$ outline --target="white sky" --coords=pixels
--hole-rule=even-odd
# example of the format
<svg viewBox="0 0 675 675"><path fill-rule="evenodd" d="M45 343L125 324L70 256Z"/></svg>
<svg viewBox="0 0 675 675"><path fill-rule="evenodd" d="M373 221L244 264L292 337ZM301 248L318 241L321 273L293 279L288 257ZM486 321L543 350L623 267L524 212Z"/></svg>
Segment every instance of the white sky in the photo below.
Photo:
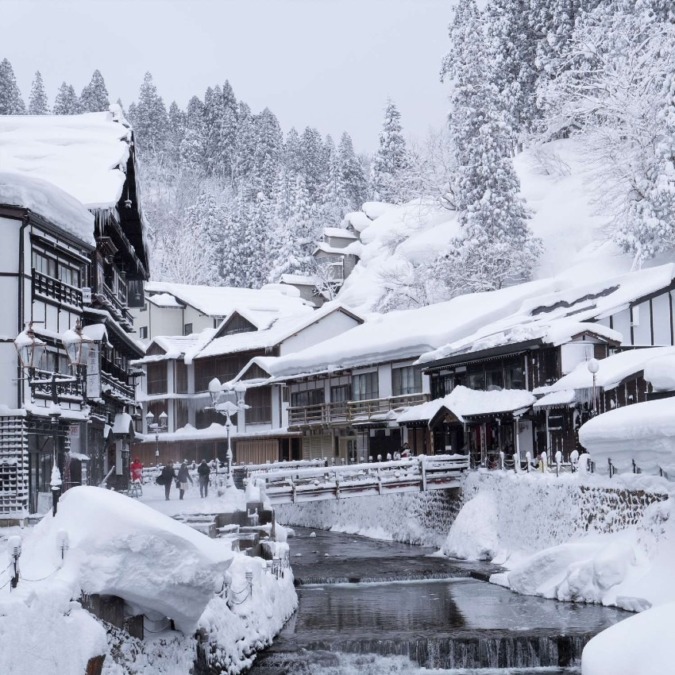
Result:
<svg viewBox="0 0 675 675"><path fill-rule="evenodd" d="M423 137L429 128L443 125L447 107L447 88L439 82L440 62L448 47L447 29L453 0L0 0L0 22L3 26L0 57L10 59L26 101L35 70L41 70L51 102L62 80L72 83L79 94L96 67L102 70L112 101L120 97L126 106L136 98L145 71L150 71L167 105L174 99L182 108L194 93L202 98L206 87L230 80L238 99L243 99L257 112L268 105L278 117L283 128L313 126L336 137L345 129L352 134L358 151L374 151L388 96L398 104L406 134Z"/></svg>

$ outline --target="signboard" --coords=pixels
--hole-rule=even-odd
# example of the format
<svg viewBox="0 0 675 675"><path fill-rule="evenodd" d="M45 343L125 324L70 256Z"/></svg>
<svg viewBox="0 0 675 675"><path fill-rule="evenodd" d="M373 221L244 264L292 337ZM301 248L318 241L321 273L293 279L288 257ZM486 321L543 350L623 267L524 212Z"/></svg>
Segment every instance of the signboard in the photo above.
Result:
<svg viewBox="0 0 675 675"><path fill-rule="evenodd" d="M89 350L87 361L87 369L86 394L88 399L100 398L101 394L100 359L100 347L99 343L92 343Z"/></svg>

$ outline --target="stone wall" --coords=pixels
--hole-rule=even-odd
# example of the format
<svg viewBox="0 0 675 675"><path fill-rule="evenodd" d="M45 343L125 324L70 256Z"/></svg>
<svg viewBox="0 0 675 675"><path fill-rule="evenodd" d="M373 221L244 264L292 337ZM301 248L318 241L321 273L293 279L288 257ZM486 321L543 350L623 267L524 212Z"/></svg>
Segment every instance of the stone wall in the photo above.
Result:
<svg viewBox="0 0 675 675"><path fill-rule="evenodd" d="M645 511L650 504L668 499L668 495L663 486L653 485L641 486L639 482L588 476L567 474L559 477L537 473L517 475L509 472L479 472L468 473L462 489L357 498L331 501L281 505L276 508L277 520L283 524L335 530L402 542L441 547L462 504L481 492L493 492L498 508L497 525L501 546L510 550L532 551L559 544L587 533L604 533L617 531L640 524Z"/></svg>

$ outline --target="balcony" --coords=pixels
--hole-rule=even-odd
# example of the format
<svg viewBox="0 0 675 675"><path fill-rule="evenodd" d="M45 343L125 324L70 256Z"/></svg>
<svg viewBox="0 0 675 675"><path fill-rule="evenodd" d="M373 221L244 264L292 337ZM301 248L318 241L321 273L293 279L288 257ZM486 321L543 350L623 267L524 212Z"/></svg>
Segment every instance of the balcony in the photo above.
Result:
<svg viewBox="0 0 675 675"><path fill-rule="evenodd" d="M78 402L82 400L82 382L77 380L75 377L61 373L55 373L51 371L36 369L30 383L35 398L74 402Z"/></svg>
<svg viewBox="0 0 675 675"><path fill-rule="evenodd" d="M423 403L428 400L428 394L416 393L388 398L332 403L326 403L300 407L289 407L288 411L289 419L289 428L313 426L328 426L382 420L390 411Z"/></svg>
<svg viewBox="0 0 675 675"><path fill-rule="evenodd" d="M124 404L130 404L134 402L134 389L119 379L106 372L101 372L101 387L102 393Z"/></svg>
<svg viewBox="0 0 675 675"><path fill-rule="evenodd" d="M64 283L52 277L43 274L33 269L32 273L33 289L33 294L38 295L46 299L54 300L62 304L70 305L78 309L82 309L82 293L79 289Z"/></svg>
<svg viewBox="0 0 675 675"><path fill-rule="evenodd" d="M103 284L96 294L96 298L97 302L107 309L114 318L128 331L133 330L133 318L126 305L118 296L107 284Z"/></svg>

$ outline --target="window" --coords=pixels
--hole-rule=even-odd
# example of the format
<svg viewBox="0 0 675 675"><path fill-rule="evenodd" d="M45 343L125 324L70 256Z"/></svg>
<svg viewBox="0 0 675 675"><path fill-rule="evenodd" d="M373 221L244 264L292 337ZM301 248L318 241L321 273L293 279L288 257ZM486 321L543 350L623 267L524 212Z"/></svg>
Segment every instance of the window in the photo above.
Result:
<svg viewBox="0 0 675 675"><path fill-rule="evenodd" d="M422 373L420 367L407 366L409 367L395 368L392 371L392 391L394 396L407 395L422 392Z"/></svg>
<svg viewBox="0 0 675 675"><path fill-rule="evenodd" d="M176 393L188 393L188 368L184 361L175 361L175 389Z"/></svg>
<svg viewBox="0 0 675 675"><path fill-rule="evenodd" d="M209 382L216 376L221 382L227 382L233 379L242 369L248 362L250 358L243 355L232 355L225 356L202 358L195 359L195 391L207 391Z"/></svg>
<svg viewBox="0 0 675 675"><path fill-rule="evenodd" d="M341 403L349 401L351 393L351 389L350 385L341 385L337 386L331 386L331 402L336 403Z"/></svg>
<svg viewBox="0 0 675 675"><path fill-rule="evenodd" d="M479 390L485 390L485 374L480 365L479 367L480 369L475 370L467 374L467 387L472 389Z"/></svg>
<svg viewBox="0 0 675 675"><path fill-rule="evenodd" d="M166 362L159 362L157 363L151 363L147 364L147 394L159 394L167 392L167 373Z"/></svg>
<svg viewBox="0 0 675 675"><path fill-rule="evenodd" d="M184 330L183 335L188 336L186 335L191 335L193 332L193 324L191 323L186 323L184 326Z"/></svg>
<svg viewBox="0 0 675 675"><path fill-rule="evenodd" d="M82 267L76 263L57 258L44 251L37 249L33 249L32 254L32 265L36 272L56 279L72 287L79 288L81 284L81 279Z"/></svg>
<svg viewBox="0 0 675 675"><path fill-rule="evenodd" d="M148 337L148 326L144 326L139 328L139 335L140 339L147 339Z"/></svg>
<svg viewBox="0 0 675 675"><path fill-rule="evenodd" d="M356 375L354 375L352 379L352 387L353 393L352 400L357 401L375 399L379 397L378 372L372 372Z"/></svg>
<svg viewBox="0 0 675 675"><path fill-rule="evenodd" d="M271 389L268 387L258 387L256 388L251 388L246 391L246 403L251 407L246 410L246 420L247 424L257 424L272 423Z"/></svg>
<svg viewBox="0 0 675 675"><path fill-rule="evenodd" d="M324 389L315 388L309 390L293 392L291 394L291 407L305 407L313 405L319 405L324 403Z"/></svg>

